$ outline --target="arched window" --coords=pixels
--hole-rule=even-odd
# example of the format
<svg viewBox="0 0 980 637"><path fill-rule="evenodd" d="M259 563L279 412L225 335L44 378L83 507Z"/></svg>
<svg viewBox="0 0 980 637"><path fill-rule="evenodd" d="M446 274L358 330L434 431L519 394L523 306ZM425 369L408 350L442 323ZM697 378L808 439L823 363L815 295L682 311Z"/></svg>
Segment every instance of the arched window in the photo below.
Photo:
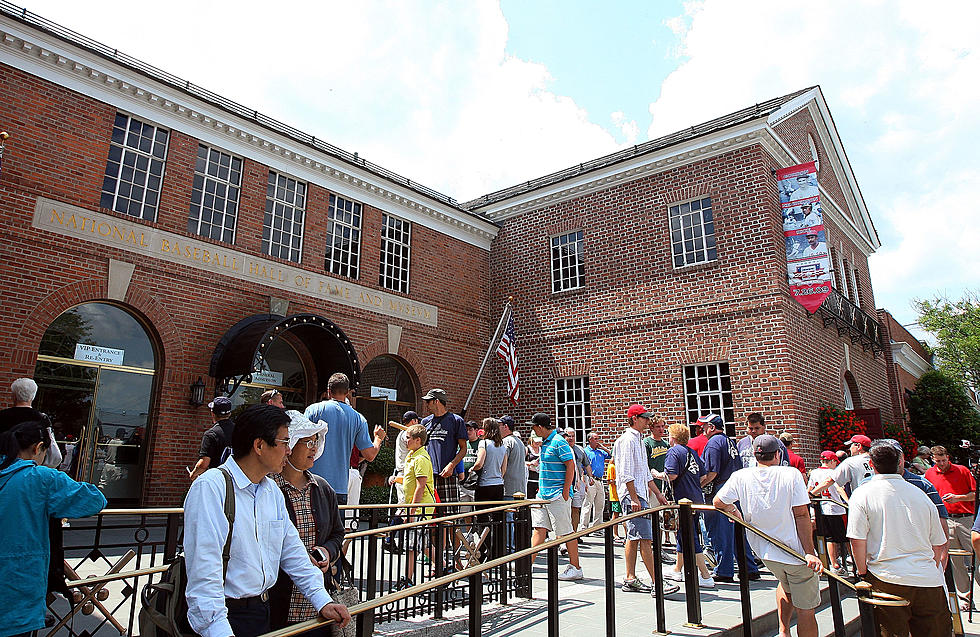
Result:
<svg viewBox="0 0 980 637"><path fill-rule="evenodd" d="M389 355L380 355L371 360L361 373L360 383L357 389L356 407L365 417L370 425L383 424L390 420L400 421L403 414L407 411L417 409L417 384L413 370L399 358Z"/></svg>
<svg viewBox="0 0 980 637"><path fill-rule="evenodd" d="M143 323L122 307L94 301L74 307L61 314L48 328L41 340L34 377L39 387L34 406L51 417L58 442L63 448L65 460L63 468L79 479L94 483L114 502L136 502L140 500L145 461L145 452L158 358L155 345Z"/></svg>

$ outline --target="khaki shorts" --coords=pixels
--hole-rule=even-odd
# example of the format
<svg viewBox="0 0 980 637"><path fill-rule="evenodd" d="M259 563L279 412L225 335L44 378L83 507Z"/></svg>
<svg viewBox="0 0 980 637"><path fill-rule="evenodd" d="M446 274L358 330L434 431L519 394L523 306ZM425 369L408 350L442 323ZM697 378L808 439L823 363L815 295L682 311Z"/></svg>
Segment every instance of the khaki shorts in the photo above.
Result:
<svg viewBox="0 0 980 637"><path fill-rule="evenodd" d="M805 564L788 564L774 561L764 560L766 566L775 576L782 585L785 592L790 596L793 606L798 609L809 610L814 609L820 605L821 599L819 588L819 575Z"/></svg>
<svg viewBox="0 0 980 637"><path fill-rule="evenodd" d="M546 504L541 506L533 506L531 510L531 522L532 528L541 528L555 532L556 536L563 536L573 532L571 520L571 500L566 500L560 495L555 499L550 501Z"/></svg>

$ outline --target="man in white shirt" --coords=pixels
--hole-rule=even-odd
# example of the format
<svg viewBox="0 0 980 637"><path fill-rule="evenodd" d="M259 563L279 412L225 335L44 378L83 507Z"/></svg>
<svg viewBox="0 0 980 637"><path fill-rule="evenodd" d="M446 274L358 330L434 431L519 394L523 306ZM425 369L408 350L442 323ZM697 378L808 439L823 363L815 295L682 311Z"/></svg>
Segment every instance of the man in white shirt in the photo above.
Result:
<svg viewBox="0 0 980 637"><path fill-rule="evenodd" d="M251 637L269 632L268 590L275 584L280 569L286 572L323 618L332 619L344 627L351 619L345 605L334 603L325 589L323 573L310 556L289 517L283 493L267 475L281 472L289 451L288 414L272 405L255 405L245 410L238 418L232 437L232 456L220 468L209 469L193 482L184 503L184 545L187 576L186 595L190 627L202 637ZM226 485L225 469L230 473L235 501L235 516L226 573L222 556L229 530L224 508Z"/></svg>
<svg viewBox="0 0 980 637"><path fill-rule="evenodd" d="M900 463L901 453L890 444L875 444L870 451L870 462L877 474L853 494L850 500L847 531L859 576L871 583L874 590L899 596L911 602L908 606L875 608L875 616L882 634L922 637L946 637L952 633L952 621L944 587L941 563L948 539L941 528L936 507L920 489L904 480Z"/></svg>
<svg viewBox="0 0 980 637"><path fill-rule="evenodd" d="M616 469L616 485L624 515L640 511L649 507L649 499L651 492L659 504L668 504L666 499L654 482L649 468L646 448L643 442L643 435L649 427L652 414L642 405L631 405L628 410L629 426L613 445L613 459ZM652 526L649 517L643 516L625 521L626 539L624 555L626 564L626 576L621 589L626 592L645 592L652 591L651 587L635 576L636 562L638 548L644 564L652 581L654 577L654 557L652 549ZM679 586L664 581L664 595L679 591Z"/></svg>
<svg viewBox="0 0 980 637"><path fill-rule="evenodd" d="M826 243L819 240L819 235L815 232L805 234L808 245L802 250L802 258L826 255L827 253L827 248Z"/></svg>
<svg viewBox="0 0 980 637"><path fill-rule="evenodd" d="M818 575L822 572L822 561L815 555L809 513L809 499L802 476L796 468L779 465L780 441L773 436L764 433L753 440L753 450L757 463L756 467L735 471L715 496L713 503L716 508L732 514L782 542L796 552L805 556L806 564L748 530L746 532L750 546L780 582L777 591L777 613L781 635L789 635L790 622L794 608L797 614L797 629L799 637L816 637L818 630L814 609L821 604ZM741 515L735 505L736 500L741 506Z"/></svg>
<svg viewBox="0 0 980 637"><path fill-rule="evenodd" d="M807 202L800 205L801 212L803 213L803 217L798 227L807 228L819 226L823 224L822 217L819 212L814 209L815 207L811 202Z"/></svg>
<svg viewBox="0 0 980 637"><path fill-rule="evenodd" d="M874 475L868 452L872 442L866 435L856 434L849 441L851 456L839 464L831 475L823 478L810 489L811 492L818 493L825 490L833 483L853 494L858 487Z"/></svg>

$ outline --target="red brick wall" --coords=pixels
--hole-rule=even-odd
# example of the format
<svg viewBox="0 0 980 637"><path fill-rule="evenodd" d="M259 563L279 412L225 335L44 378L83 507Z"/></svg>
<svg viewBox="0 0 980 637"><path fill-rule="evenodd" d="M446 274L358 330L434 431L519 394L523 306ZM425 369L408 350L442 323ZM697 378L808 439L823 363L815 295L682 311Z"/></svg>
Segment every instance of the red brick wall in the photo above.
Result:
<svg viewBox="0 0 980 637"><path fill-rule="evenodd" d="M487 323L489 254L481 249L414 223L410 298L439 307L439 328L435 328L294 294L287 291L214 275L166 260L144 258L113 248L30 228L36 197L43 196L97 211L115 108L0 64L0 122L10 134L0 176L0 253L5 301L0 316L0 327L8 336L8 345L0 353L0 387L33 372L40 338L52 320L75 304L106 299L109 258L137 264L123 307L145 318L160 349L156 398L150 418L149 460L144 483L144 505L171 505L180 503L188 485L183 467L196 461L201 433L211 424L207 408L188 405L189 387L200 375L206 377L214 346L232 325L248 315L268 312L270 295L290 300L289 313L313 312L331 319L352 339L362 367L388 349L388 323L404 326L398 355L414 369L422 390L439 385L448 390L453 410L461 408L489 337ZM211 240L187 234L186 227L197 140L175 130L171 135L157 223L149 225L204 241ZM259 255L268 167L246 157L235 250ZM302 266L310 271L323 272L328 191L313 183L310 189ZM378 289L381 211L365 205L359 284ZM476 408L484 410L485 392L479 393ZM103 210L132 222L144 222Z"/></svg>
<svg viewBox="0 0 980 637"><path fill-rule="evenodd" d="M492 249L491 296L495 313L509 294L514 298L523 397L517 409L504 404L504 378L500 364L495 366L492 405L498 412L510 410L522 419L539 410L555 414L554 378L588 374L592 386L592 424L609 443L624 426L626 406L639 401L676 422L685 422L683 365L724 360L730 363L735 414L740 436L745 415L755 410L766 414L771 430L796 432L799 450L813 466L817 451L816 409L826 401L842 406L843 347L849 344L851 367L867 406L890 410L884 362L810 316L789 295L785 274L785 253L772 156L755 145L504 220ZM668 205L703 195L712 198L719 257L716 262L674 271L668 229ZM587 284L582 290L551 294L549 235L583 228Z"/></svg>

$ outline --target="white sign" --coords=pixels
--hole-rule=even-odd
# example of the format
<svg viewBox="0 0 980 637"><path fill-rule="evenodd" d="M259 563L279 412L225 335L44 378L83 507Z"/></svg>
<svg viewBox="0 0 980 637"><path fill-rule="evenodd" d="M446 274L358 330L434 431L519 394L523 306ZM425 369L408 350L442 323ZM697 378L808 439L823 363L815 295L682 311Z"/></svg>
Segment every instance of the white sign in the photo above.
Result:
<svg viewBox="0 0 980 637"><path fill-rule="evenodd" d="M397 401L397 390L383 387L371 386L371 398L384 398L390 401Z"/></svg>
<svg viewBox="0 0 980 637"><path fill-rule="evenodd" d="M434 327L438 327L438 307L336 278L311 270L248 254L224 245L218 245L67 204L39 197L35 208L33 227L65 236L83 239L100 245L114 247L158 260L197 269L210 279L215 273L240 280L272 287L277 296L290 292Z"/></svg>
<svg viewBox="0 0 980 637"><path fill-rule="evenodd" d="M108 364L123 365L124 350L102 347L87 344L77 343L74 356L75 360Z"/></svg>
<svg viewBox="0 0 980 637"><path fill-rule="evenodd" d="M262 371L252 372L252 383L278 386L282 386L283 377L283 373L269 370L264 370Z"/></svg>

